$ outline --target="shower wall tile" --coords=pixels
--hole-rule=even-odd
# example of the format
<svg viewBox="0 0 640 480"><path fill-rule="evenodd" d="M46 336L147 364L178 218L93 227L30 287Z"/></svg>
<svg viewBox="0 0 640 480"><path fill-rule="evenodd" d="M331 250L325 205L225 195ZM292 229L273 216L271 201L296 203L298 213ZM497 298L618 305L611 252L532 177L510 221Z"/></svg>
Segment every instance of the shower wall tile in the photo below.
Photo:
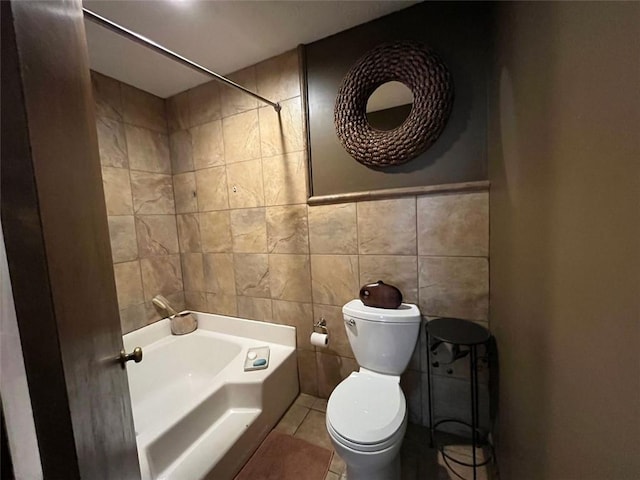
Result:
<svg viewBox="0 0 640 480"><path fill-rule="evenodd" d="M130 171L133 200L133 206L136 214L175 214L175 209L172 179L171 175L133 171Z"/></svg>
<svg viewBox="0 0 640 480"><path fill-rule="evenodd" d="M205 292L195 292L185 291L185 308L189 310L201 312L207 312L207 297Z"/></svg>
<svg viewBox="0 0 640 480"><path fill-rule="evenodd" d="M197 193L195 175L193 171L180 174L173 174L173 183L175 202L176 213L190 213L197 212L198 208L197 201Z"/></svg>
<svg viewBox="0 0 640 480"><path fill-rule="evenodd" d="M422 256L434 256L438 255L455 256L488 256L489 222L489 201L488 192L471 192L473 193L436 195L417 197L418 253Z"/></svg>
<svg viewBox="0 0 640 480"><path fill-rule="evenodd" d="M328 353L344 357L355 358L347 336L342 310L342 307L316 304L313 307L314 317L314 321L317 322L324 318L327 325L327 333L329 337L329 345L321 350L324 353Z"/></svg>
<svg viewBox="0 0 640 480"><path fill-rule="evenodd" d="M297 349L298 375L301 393L316 396L318 395L318 372L315 352L302 349Z"/></svg>
<svg viewBox="0 0 640 480"><path fill-rule="evenodd" d="M238 296L237 301L238 315L242 318L263 321L273 321L272 306L272 300L267 298L261 298Z"/></svg>
<svg viewBox="0 0 640 480"><path fill-rule="evenodd" d="M101 165L110 167L127 168L129 167L124 125L119 121L104 117L96 117L97 132Z"/></svg>
<svg viewBox="0 0 640 480"><path fill-rule="evenodd" d="M258 101L254 98L228 86L221 85L222 115L226 117L249 110L254 109L258 106ZM256 76L255 67L249 67L233 73L226 77L250 90L257 91L256 82Z"/></svg>
<svg viewBox="0 0 640 480"><path fill-rule="evenodd" d="M233 254L236 287L236 291L238 295L266 298L270 298L269 268L268 259L268 255L264 254Z"/></svg>
<svg viewBox="0 0 640 480"><path fill-rule="evenodd" d="M163 133L167 134L167 124L165 114L165 107L163 99L126 84L121 84L122 102L123 102L124 122L133 125L143 127Z"/></svg>
<svg viewBox="0 0 640 480"><path fill-rule="evenodd" d="M419 304L422 315L451 317L484 321L488 320L489 288L489 267L487 258L461 257L419 257Z"/></svg>
<svg viewBox="0 0 640 480"><path fill-rule="evenodd" d="M416 255L417 251L416 242L416 203L415 196L397 199L359 202L357 207L358 225L358 241L360 254L377 254Z"/></svg>
<svg viewBox="0 0 640 480"><path fill-rule="evenodd" d="M200 231L200 218L199 214L184 214L176 216L177 229L180 252L185 253L195 253L202 252L201 236Z"/></svg>
<svg viewBox="0 0 640 480"><path fill-rule="evenodd" d="M181 255L181 264L183 275L184 291L204 291L204 276L203 255L200 253L186 253Z"/></svg>
<svg viewBox="0 0 640 480"><path fill-rule="evenodd" d="M342 357L318 351L316 351L316 356L318 383L318 395L322 398L328 398L337 385L346 378L353 372L359 369L357 362L353 358Z"/></svg>
<svg viewBox="0 0 640 480"><path fill-rule="evenodd" d="M199 211L224 210L229 208L226 171L224 166L222 167L214 167L196 171L196 181L198 204Z"/></svg>
<svg viewBox="0 0 640 480"><path fill-rule="evenodd" d="M211 122L196 126L191 129L192 149L193 163L196 170L214 166L224 165L224 148L222 132L222 123L219 119Z"/></svg>
<svg viewBox="0 0 640 480"><path fill-rule="evenodd" d="M190 116L190 126L199 125L216 120L221 119L221 109L220 86L216 81L211 81L198 86L188 91L188 96Z"/></svg>
<svg viewBox="0 0 640 480"><path fill-rule="evenodd" d="M233 254L221 254L204 254L203 266L204 278L204 286L203 290L210 293L236 296L236 287Z"/></svg>
<svg viewBox="0 0 640 480"><path fill-rule="evenodd" d="M130 181L129 170L125 169L110 167L102 167L102 176L106 207L108 215L129 215L133 214L132 190Z"/></svg>
<svg viewBox="0 0 640 480"><path fill-rule="evenodd" d="M160 294L166 296L180 292L183 292L183 285L180 261L180 255L177 254L173 255L167 255L145 258L140 261L143 288L145 295L145 300L150 301L155 295Z"/></svg>
<svg viewBox="0 0 640 480"><path fill-rule="evenodd" d="M267 242L265 212L265 208L256 208L252 209L230 210L230 219L233 243L233 251L237 253L267 253Z"/></svg>
<svg viewBox="0 0 640 480"><path fill-rule="evenodd" d="M357 297L359 290L358 263L358 257L355 255L311 255L311 267L313 303L340 306Z"/></svg>
<svg viewBox="0 0 640 480"><path fill-rule="evenodd" d="M371 283L381 280L388 284L396 286L402 293L404 302L417 304L418 300L418 279L417 266L418 262L416 256L382 255L362 255L359 257L360 285Z"/></svg>
<svg viewBox="0 0 640 480"><path fill-rule="evenodd" d="M291 206L285 206L267 207L266 212L267 236L267 247L269 253L294 253L307 254L309 251L309 245L307 221L307 205L293 205Z"/></svg>
<svg viewBox="0 0 640 480"><path fill-rule="evenodd" d="M193 154L191 132L190 130L180 130L172 133L169 137L170 154L172 171L173 175L185 172L189 172L194 170Z"/></svg>
<svg viewBox="0 0 640 480"><path fill-rule="evenodd" d="M309 206L309 237L311 254L357 254L357 236L356 203L344 203L344 204Z"/></svg>
<svg viewBox="0 0 640 480"><path fill-rule="evenodd" d="M96 108L96 116L99 117L112 119L121 121L123 117L122 97L121 90L121 84L116 80L91 70L91 79L93 92L93 96Z"/></svg>
<svg viewBox="0 0 640 480"><path fill-rule="evenodd" d="M231 208L248 208L265 206L261 160L260 159L227 165L226 169L227 175L229 202Z"/></svg>
<svg viewBox="0 0 640 480"><path fill-rule="evenodd" d="M113 263L119 263L138 259L138 251L134 219L131 214L126 216L109 216L108 220Z"/></svg>
<svg viewBox="0 0 640 480"><path fill-rule="evenodd" d="M130 125L125 125L125 129L130 169L149 172L171 174L171 163L169 153L169 148L168 137L164 134L156 132L151 130Z"/></svg>
<svg viewBox="0 0 640 480"><path fill-rule="evenodd" d="M229 117L225 117L222 122L225 161L227 164L260 158L260 135L257 110L254 109L238 114Z"/></svg>
<svg viewBox="0 0 640 480"><path fill-rule="evenodd" d="M307 190L307 170L306 153L301 151L265 158L262 159L265 197L265 205L282 205L306 203L308 195Z"/></svg>
<svg viewBox="0 0 640 480"><path fill-rule="evenodd" d="M230 212L226 210L224 211L206 212L200 214L200 229L202 241L202 248L203 252L232 252L232 239L230 217Z"/></svg>
<svg viewBox="0 0 640 480"><path fill-rule="evenodd" d="M155 294L163 293L177 310L184 309L185 299L179 253L182 245L186 253L201 251L197 212L177 219L175 211L171 156L175 157L173 164L192 171L190 133L184 130L174 136L173 146L169 145L165 111L173 109L174 121L171 128L188 127L183 121L188 114L179 95L168 107L163 100L92 71L92 80L96 105L96 119L111 246L120 309L121 325L123 333L142 327L161 318L150 301ZM181 209L196 211L195 207L183 206L196 190L192 174L191 182L178 181ZM197 275L197 268L191 268L192 262L184 261L189 268L191 286L199 286L192 276ZM202 305L207 306L204 295L201 291L203 300ZM177 220L181 224L178 232Z"/></svg>
<svg viewBox="0 0 640 480"><path fill-rule="evenodd" d="M212 83L187 92L188 106L183 97L165 102L171 130L170 150L174 177L195 170L197 217L192 213L178 214L178 233L182 254L202 252L203 290L192 291L187 271L197 267L183 260L186 287L185 300L211 312L271 321L296 326L299 380L301 392L328 397L337 384L358 366L353 357L342 319L341 306L358 295L361 284L381 279L400 287L405 301L419 304L424 314L465 316L485 320L488 301L488 268L487 193L424 196L333 205L308 207L307 159L301 103L297 51L291 51L230 75L233 80L283 104L281 114L234 90ZM421 370L426 367L424 330L421 326L421 335L401 384L407 397L411 422L421 423L428 407ZM321 315L327 319L331 341L327 349L315 349L308 340L314 325ZM184 207L193 212L193 203L188 201L186 176L176 181L175 198L180 213ZM434 376L463 380L465 372L457 368L450 374L436 371ZM221 96L216 107L216 88ZM184 118L189 118L187 131Z"/></svg>
<svg viewBox="0 0 640 480"><path fill-rule="evenodd" d="M298 64L299 63L297 50L293 50L264 61L256 65L257 83L257 90L259 94L273 101L278 102L301 95L300 84L300 76Z"/></svg>
<svg viewBox="0 0 640 480"><path fill-rule="evenodd" d="M237 303L237 297L234 295L230 295L206 293L207 305L207 312L230 316L238 316Z"/></svg>
<svg viewBox="0 0 640 480"><path fill-rule="evenodd" d="M311 302L311 290L309 256L305 255L279 254L269 255L269 265L270 287L271 297L275 299L302 302Z"/></svg>
<svg viewBox="0 0 640 480"><path fill-rule="evenodd" d="M259 109L259 117L261 140L261 152L263 157L268 157L278 155L289 152L302 151L305 147L305 139L302 118L301 101L299 96L280 103L282 109L278 114L273 107L263 107Z"/></svg>
<svg viewBox="0 0 640 480"><path fill-rule="evenodd" d="M143 327L147 325L146 309L144 303L133 305L131 305L119 311L120 315L120 324L123 335L125 334Z"/></svg>
<svg viewBox="0 0 640 480"><path fill-rule="evenodd" d="M315 347L310 342L310 337L313 330L313 324L314 318L312 304L278 300L273 300L272 304L273 312L273 321L279 324L292 326L296 327L296 341L298 349L315 351Z"/></svg>
<svg viewBox="0 0 640 480"><path fill-rule="evenodd" d="M141 258L179 253L179 247L175 215L136 215L135 220L139 254Z"/></svg>
<svg viewBox="0 0 640 480"><path fill-rule="evenodd" d="M132 305L142 303L144 299L143 289L141 281L140 261L119 263L114 265L114 271L117 294L119 308L123 309Z"/></svg>
<svg viewBox="0 0 640 480"><path fill-rule="evenodd" d="M166 99L165 104L168 130L170 133L190 128L190 114L188 90Z"/></svg>

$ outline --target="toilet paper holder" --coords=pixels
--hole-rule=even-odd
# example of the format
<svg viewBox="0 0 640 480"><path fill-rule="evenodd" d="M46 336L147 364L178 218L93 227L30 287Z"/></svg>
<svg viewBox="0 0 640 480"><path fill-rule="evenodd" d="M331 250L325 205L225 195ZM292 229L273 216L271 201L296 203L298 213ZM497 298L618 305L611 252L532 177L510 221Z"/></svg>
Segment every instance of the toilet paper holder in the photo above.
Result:
<svg viewBox="0 0 640 480"><path fill-rule="evenodd" d="M326 321L322 316L319 321L313 324L314 330L319 329L323 332L321 333L327 333L328 331Z"/></svg>

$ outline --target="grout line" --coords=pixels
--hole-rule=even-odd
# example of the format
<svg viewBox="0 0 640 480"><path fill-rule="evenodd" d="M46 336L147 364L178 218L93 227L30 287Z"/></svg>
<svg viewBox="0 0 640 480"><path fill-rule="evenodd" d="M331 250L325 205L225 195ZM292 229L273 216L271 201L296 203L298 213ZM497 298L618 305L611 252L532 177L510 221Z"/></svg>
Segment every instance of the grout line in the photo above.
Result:
<svg viewBox="0 0 640 480"><path fill-rule="evenodd" d="M308 416L311 410L311 408L309 407L303 407L307 409L307 411L305 415L298 426L297 426L292 435L292 436L296 436L295 435L298 431Z"/></svg>

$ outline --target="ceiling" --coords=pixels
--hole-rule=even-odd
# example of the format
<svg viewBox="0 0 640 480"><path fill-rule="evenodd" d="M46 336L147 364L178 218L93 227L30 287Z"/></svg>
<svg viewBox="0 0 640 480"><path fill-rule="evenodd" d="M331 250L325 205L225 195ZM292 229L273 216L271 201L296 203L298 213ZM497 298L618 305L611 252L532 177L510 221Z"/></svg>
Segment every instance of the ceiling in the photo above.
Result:
<svg viewBox="0 0 640 480"><path fill-rule="evenodd" d="M124 1L84 0L85 7L178 53L222 75L227 74L289 50L302 43L309 43L412 5L419 2L398 0L376 1L241 1L164 0ZM209 77L195 72L93 23L85 21L91 68L99 72L164 98L168 97L207 81Z"/></svg>

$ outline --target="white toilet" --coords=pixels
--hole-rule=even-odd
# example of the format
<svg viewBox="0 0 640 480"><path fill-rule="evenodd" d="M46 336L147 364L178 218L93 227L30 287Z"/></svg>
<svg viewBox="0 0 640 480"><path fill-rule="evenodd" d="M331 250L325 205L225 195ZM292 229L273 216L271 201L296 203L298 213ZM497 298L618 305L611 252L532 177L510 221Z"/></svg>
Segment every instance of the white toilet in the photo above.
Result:
<svg viewBox="0 0 640 480"><path fill-rule="evenodd" d="M407 410L405 397L399 385L401 373L405 370L413 352L419 332L420 312L415 305L403 304L397 309L384 309L365 306L360 299L349 301L343 308L343 316L348 338L360 368L359 372L354 372L336 387L329 398L326 415L326 426L336 452L347 463L347 480L395 480L400 478L400 449L407 425Z"/></svg>

